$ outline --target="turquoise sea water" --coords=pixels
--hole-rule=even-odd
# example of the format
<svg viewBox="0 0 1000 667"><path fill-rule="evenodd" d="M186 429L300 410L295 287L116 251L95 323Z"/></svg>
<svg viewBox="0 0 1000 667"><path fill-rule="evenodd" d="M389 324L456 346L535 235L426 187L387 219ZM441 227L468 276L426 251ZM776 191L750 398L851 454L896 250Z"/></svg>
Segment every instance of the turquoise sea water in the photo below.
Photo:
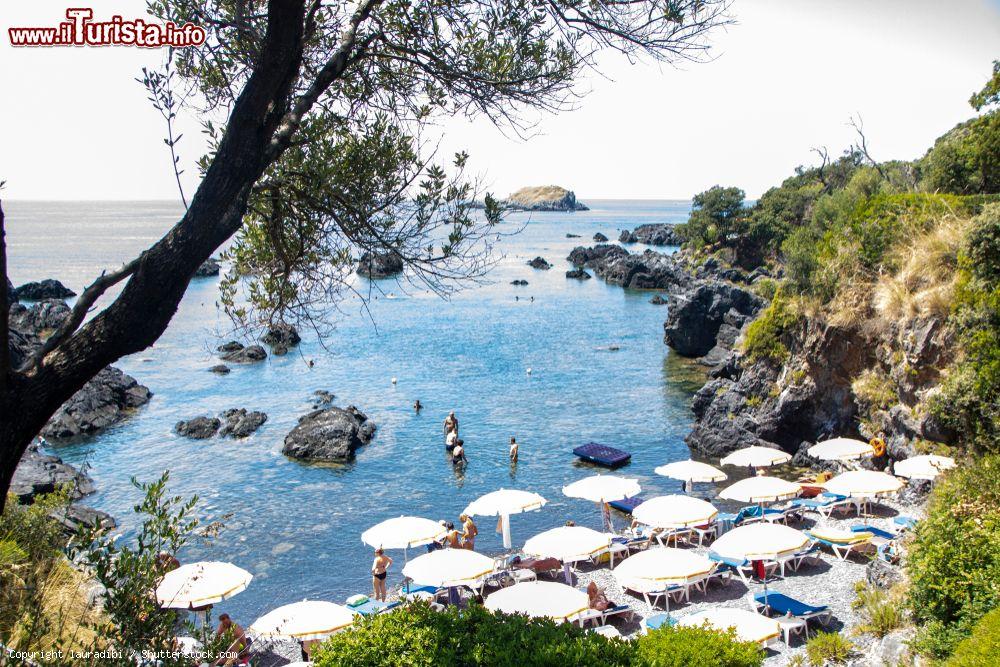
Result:
<svg viewBox="0 0 1000 667"><path fill-rule="evenodd" d="M506 225L527 227L502 243L503 258L486 285L457 294L450 301L387 281L380 286L398 297L372 300L370 318L355 299L344 301L339 326L323 346L307 333L298 351L219 376L207 372L226 325L216 309L217 278L193 281L173 323L154 347L117 364L153 390L155 398L134 417L93 440L59 448L57 453L72 464L88 464L99 491L85 501L116 516L127 531L135 523L130 508L139 498L129 479L151 480L169 468L172 492L200 495L205 522L234 513L217 539L193 541L180 560L227 559L255 573L249 590L218 606L247 623L273 607L308 597L337 601L370 588L370 550L360 542L360 532L383 519L405 514L455 520L468 501L500 487L534 490L549 499L546 508L511 519L515 546L537 532L572 520L598 528L600 515L592 504L562 497L561 486L596 471L575 461L570 449L591 440L617 445L633 452L632 462L620 472L640 479L645 497L677 491L678 483L654 475L653 467L689 456L683 438L690 426L689 397L704 382L700 371L670 353L661 340L666 307L650 305L651 292L629 292L595 279L583 282L564 278L567 253L600 231L614 240L622 229L649 222L682 222L690 202L590 201L590 212L512 215ZM72 203L6 202L10 272L15 283L55 276L78 291L104 267L113 267L162 234L180 213L169 203ZM301 465L280 455L283 437L310 407L318 388L336 393L335 405L355 404L377 422L377 437L349 466ZM187 440L172 433L176 421L233 407L264 410L270 420L249 440ZM451 408L457 412L470 463L458 474L444 456L441 422ZM502 548L492 520L482 519L477 550L494 554ZM513 434L522 445L518 465L507 462L507 440ZM535 271L525 263L538 254L554 263L551 271ZM403 554L398 555L389 583L398 583ZM426 406L419 415L411 409L416 398ZM513 279L527 279L527 287L510 286Z"/></svg>

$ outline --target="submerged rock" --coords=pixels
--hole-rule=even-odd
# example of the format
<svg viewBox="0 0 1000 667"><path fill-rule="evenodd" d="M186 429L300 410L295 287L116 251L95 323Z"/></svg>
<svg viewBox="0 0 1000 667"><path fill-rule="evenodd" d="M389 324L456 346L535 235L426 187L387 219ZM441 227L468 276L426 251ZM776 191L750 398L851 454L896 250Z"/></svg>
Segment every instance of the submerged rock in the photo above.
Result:
<svg viewBox="0 0 1000 667"><path fill-rule="evenodd" d="M576 234L568 233L564 236L567 238L580 238L580 235Z"/></svg>
<svg viewBox="0 0 1000 667"><path fill-rule="evenodd" d="M12 479L10 490L22 503L31 503L36 496L53 492L67 484L71 485L70 498L77 499L94 492L96 489L91 478L71 465L65 463L57 456L42 454L36 445L31 445L22 457Z"/></svg>
<svg viewBox="0 0 1000 667"><path fill-rule="evenodd" d="M194 276L195 278L219 276L221 265L218 260L210 257L195 270Z"/></svg>
<svg viewBox="0 0 1000 667"><path fill-rule="evenodd" d="M546 260L542 257L538 256L526 263L533 268L543 270L547 270L551 268L551 264Z"/></svg>
<svg viewBox="0 0 1000 667"><path fill-rule="evenodd" d="M588 280L592 278L592 276L582 268L576 268L576 269L569 271L565 274L567 278L582 280Z"/></svg>
<svg viewBox="0 0 1000 667"><path fill-rule="evenodd" d="M267 421L267 415L260 411L249 411L243 408L225 410L220 416L224 422L219 432L219 436L229 436L235 438L245 438L253 433Z"/></svg>
<svg viewBox="0 0 1000 667"><path fill-rule="evenodd" d="M214 436L221 426L221 420L213 417L200 416L192 419L177 422L174 428L175 432L182 436L194 439L206 439Z"/></svg>
<svg viewBox="0 0 1000 667"><path fill-rule="evenodd" d="M559 186L549 185L551 186L536 186L522 188L509 196L504 205L513 210L540 211L576 211L589 210L587 206L577 201L576 196L573 192Z"/></svg>
<svg viewBox="0 0 1000 667"><path fill-rule="evenodd" d="M369 252L365 252L360 258L356 272L361 275L371 278L385 278L400 273L404 270L404 265L403 261L397 254L388 252L377 253Z"/></svg>
<svg viewBox="0 0 1000 667"><path fill-rule="evenodd" d="M638 242L650 245L661 245L678 246L682 244L683 240L677 232L675 225L667 223L642 224L631 231L623 230L618 238L621 243L634 243Z"/></svg>
<svg viewBox="0 0 1000 667"><path fill-rule="evenodd" d="M232 371L230 368L224 364L218 364L209 368L210 372L221 375L228 374Z"/></svg>
<svg viewBox="0 0 1000 667"><path fill-rule="evenodd" d="M217 347L217 351L225 353L237 351L244 349L244 345L237 341L229 341Z"/></svg>
<svg viewBox="0 0 1000 667"><path fill-rule="evenodd" d="M262 342L275 348L281 347L287 349L293 347L302 341L296 329L293 325L283 322L279 322L271 325L261 339Z"/></svg>
<svg viewBox="0 0 1000 667"><path fill-rule="evenodd" d="M287 456L308 461L331 462L345 462L354 458L354 451L372 441L376 425L352 405L346 409L331 407L312 412L300 418L299 422L285 437L282 452Z"/></svg>
<svg viewBox="0 0 1000 667"><path fill-rule="evenodd" d="M30 282L20 286L15 291L15 295L18 300L24 300L35 301L45 299L61 299L76 296L76 293L63 285L60 281L53 279L46 279L39 282Z"/></svg>
<svg viewBox="0 0 1000 667"><path fill-rule="evenodd" d="M267 358L267 354L263 347L259 345L252 345L244 347L228 352L221 357L223 361L234 363L253 363L262 361Z"/></svg>
<svg viewBox="0 0 1000 667"><path fill-rule="evenodd" d="M109 366L103 369L59 409L42 430L43 437L58 440L63 440L97 433L123 420L135 409L147 403L152 396L152 392L135 379L117 368Z"/></svg>

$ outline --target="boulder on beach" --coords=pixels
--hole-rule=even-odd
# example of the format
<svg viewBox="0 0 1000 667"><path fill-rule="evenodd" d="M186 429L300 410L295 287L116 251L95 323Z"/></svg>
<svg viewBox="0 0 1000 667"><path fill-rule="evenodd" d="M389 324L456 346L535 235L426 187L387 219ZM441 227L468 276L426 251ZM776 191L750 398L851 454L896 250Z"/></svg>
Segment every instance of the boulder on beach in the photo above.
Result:
<svg viewBox="0 0 1000 667"><path fill-rule="evenodd" d="M243 408L225 410L220 416L224 423L218 433L222 436L227 436L235 438L245 438L253 433L267 421L267 415L260 411L249 411Z"/></svg>
<svg viewBox="0 0 1000 667"><path fill-rule="evenodd" d="M566 272L565 276L568 278L582 280L588 280L592 278L590 274L582 268L577 268Z"/></svg>
<svg viewBox="0 0 1000 667"><path fill-rule="evenodd" d="M194 277L198 278L218 276L220 272L221 266L218 260L210 257L195 270Z"/></svg>
<svg viewBox="0 0 1000 667"><path fill-rule="evenodd" d="M599 243L605 243L609 241L608 237L602 233L599 232L594 234L592 238L593 241Z"/></svg>
<svg viewBox="0 0 1000 667"><path fill-rule="evenodd" d="M619 237L619 242L626 243L642 243L650 245L666 246L680 246L684 241L677 232L675 225L667 223L652 223L638 226L633 231L623 230Z"/></svg>
<svg viewBox="0 0 1000 667"><path fill-rule="evenodd" d="M43 437L58 440L64 440L86 435L93 435L121 421L137 408L147 403L153 393L134 378L117 368L109 366L103 369L66 402L59 409L42 430Z"/></svg>
<svg viewBox="0 0 1000 667"><path fill-rule="evenodd" d="M241 347L226 353L221 357L223 361L234 363L253 363L262 361L267 358L267 354L263 347L259 345L252 345L245 347Z"/></svg>
<svg viewBox="0 0 1000 667"><path fill-rule="evenodd" d="M404 264L402 258L395 253L389 252L365 252L359 260L356 272L361 275L371 278L385 278L400 273L404 270Z"/></svg>
<svg viewBox="0 0 1000 667"><path fill-rule="evenodd" d="M221 420L217 418L204 416L200 416L189 420L183 420L176 423L174 430L178 435L193 439L206 439L214 436L221 426Z"/></svg>
<svg viewBox="0 0 1000 667"><path fill-rule="evenodd" d="M539 256L538 256L526 263L533 268L543 270L547 270L551 268L551 264L546 260Z"/></svg>
<svg viewBox="0 0 1000 667"><path fill-rule="evenodd" d="M22 457L12 479L10 490L22 503L31 503L36 496L53 492L68 484L70 488L70 498L75 500L94 492L96 489L90 477L70 465L63 462L59 457L42 453L36 445L31 445Z"/></svg>
<svg viewBox="0 0 1000 667"><path fill-rule="evenodd" d="M332 407L314 411L300 418L299 422L285 437L282 453L293 458L307 461L326 462L345 462L353 459L355 451L372 440L375 430L375 425L366 415L353 406L344 409Z"/></svg>
<svg viewBox="0 0 1000 667"><path fill-rule="evenodd" d="M61 299L76 296L76 293L63 285L60 281L53 279L46 279L38 282L30 282L20 286L15 291L15 295L18 300L24 300L35 301L45 299Z"/></svg>
<svg viewBox="0 0 1000 667"><path fill-rule="evenodd" d="M547 186L540 186L524 187L511 194L505 202L506 207L514 210L533 211L579 211L590 210L583 203L578 202L574 193L560 186L551 185Z"/></svg>

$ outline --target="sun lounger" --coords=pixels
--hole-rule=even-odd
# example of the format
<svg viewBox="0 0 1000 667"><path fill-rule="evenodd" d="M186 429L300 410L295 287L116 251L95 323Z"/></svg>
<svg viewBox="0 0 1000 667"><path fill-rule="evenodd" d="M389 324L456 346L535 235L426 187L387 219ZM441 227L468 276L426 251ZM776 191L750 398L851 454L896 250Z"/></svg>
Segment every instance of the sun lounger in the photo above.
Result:
<svg viewBox="0 0 1000 667"><path fill-rule="evenodd" d="M723 556L709 550L708 557L720 563L717 572L728 571L737 574L744 583L749 586L750 582L748 577L753 574L753 566L751 561L730 558ZM778 565L777 562L772 561L765 563L766 573L769 576Z"/></svg>
<svg viewBox="0 0 1000 667"><path fill-rule="evenodd" d="M633 509L644 501L640 496L633 497L615 501L611 501L607 504L613 508L630 515Z"/></svg>
<svg viewBox="0 0 1000 667"><path fill-rule="evenodd" d="M820 561L819 555L820 551L820 547L818 543L812 542L806 548L792 554L782 563L782 576L784 576L784 571L783 567L785 563L793 572L797 572L805 560L812 560L816 562Z"/></svg>
<svg viewBox="0 0 1000 667"><path fill-rule="evenodd" d="M697 546L702 546L705 538L709 537L714 540L717 536L718 532L717 523L714 521L700 526L693 526L689 529L690 533L687 540L693 545L695 536L697 536Z"/></svg>
<svg viewBox="0 0 1000 667"><path fill-rule="evenodd" d="M664 626L676 626L676 620L667 613L657 613L643 619L642 624L643 630L647 632L658 629Z"/></svg>
<svg viewBox="0 0 1000 667"><path fill-rule="evenodd" d="M387 612L402 605L402 601L399 600L388 602L371 599L369 599L361 604L353 606L347 605L349 609L363 616L373 616L378 614Z"/></svg>
<svg viewBox="0 0 1000 667"><path fill-rule="evenodd" d="M678 529L667 529L654 531L653 535L657 541L662 546L669 546L670 541L673 540L676 547L680 538L689 538L694 531L690 528L682 528Z"/></svg>
<svg viewBox="0 0 1000 667"><path fill-rule="evenodd" d="M573 451L574 454L585 461L611 468L619 467L629 462L631 454L625 451L606 445L592 442L576 447Z"/></svg>
<svg viewBox="0 0 1000 667"><path fill-rule="evenodd" d="M893 523L900 527L900 530L908 530L912 529L915 525L917 521L915 518L906 516L897 516L893 518Z"/></svg>
<svg viewBox="0 0 1000 667"><path fill-rule="evenodd" d="M441 589L435 586L418 584L411 582L405 582L400 591L400 597L406 601L421 600L427 600L432 601L436 600Z"/></svg>
<svg viewBox="0 0 1000 667"><path fill-rule="evenodd" d="M836 557L841 561L845 561L854 550L871 545L871 540L873 536L870 532L858 533L818 533L815 529L812 531L804 531L807 536L822 545L829 547Z"/></svg>
<svg viewBox="0 0 1000 667"><path fill-rule="evenodd" d="M755 602L761 607L780 616L792 616L808 621L814 619L825 625L832 619L832 613L827 606L815 606L807 604L781 593L771 592L766 594L762 591L754 595ZM808 629L806 633L808 638Z"/></svg>
<svg viewBox="0 0 1000 667"><path fill-rule="evenodd" d="M851 526L850 530L856 533L871 532L874 536L888 540L894 540L899 538L900 534L884 530L876 527L858 524Z"/></svg>

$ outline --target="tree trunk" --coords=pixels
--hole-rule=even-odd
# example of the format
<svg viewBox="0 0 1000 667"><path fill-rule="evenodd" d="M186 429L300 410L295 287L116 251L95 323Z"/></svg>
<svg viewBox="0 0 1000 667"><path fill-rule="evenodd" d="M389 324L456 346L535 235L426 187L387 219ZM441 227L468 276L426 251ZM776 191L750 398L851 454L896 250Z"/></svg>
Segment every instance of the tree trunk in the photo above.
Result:
<svg viewBox="0 0 1000 667"><path fill-rule="evenodd" d="M8 371L0 382L0 511L3 507L15 467L29 445L55 411L99 371L121 357L147 348L159 338L172 318L197 267L240 228L251 189L273 157L272 137L288 106L292 88L301 64L304 14L304 0L270 0L268 11L268 28L260 51L263 55L234 106L217 153L183 218L161 239L140 256L138 266L115 301L47 355L41 365L20 372Z"/></svg>

